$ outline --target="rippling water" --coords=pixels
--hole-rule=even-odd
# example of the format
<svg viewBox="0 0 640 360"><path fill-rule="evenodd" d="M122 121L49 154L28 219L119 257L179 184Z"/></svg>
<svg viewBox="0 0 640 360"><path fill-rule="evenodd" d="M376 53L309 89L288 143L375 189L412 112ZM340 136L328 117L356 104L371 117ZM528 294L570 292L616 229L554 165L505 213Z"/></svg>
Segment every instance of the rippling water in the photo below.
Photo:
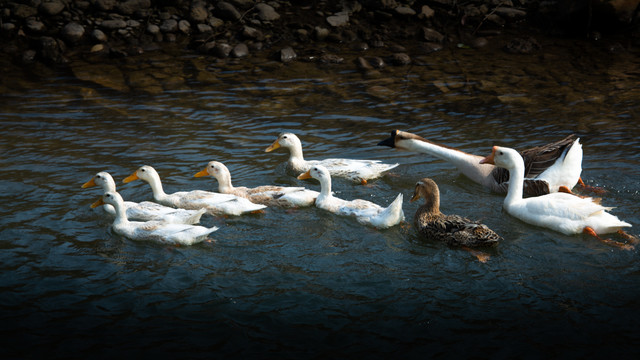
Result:
<svg viewBox="0 0 640 360"><path fill-rule="evenodd" d="M638 251L622 251L585 236L566 236L519 222L500 210L503 198L466 179L450 165L429 157L375 146L397 128L482 156L495 144L522 148L544 144L576 132L584 144L583 180L606 189L602 203L617 207L611 212L634 225L631 233L640 235L640 167L638 58L632 54L610 56L592 45L573 53L557 40L548 42L544 55L530 57L462 50L431 55L410 67L384 70L379 77L364 77L350 66L297 63L288 66L256 61L252 69L207 67L217 80L209 83L186 77L178 86L159 92L121 93L56 72L44 79L5 78L0 106L0 191L1 305L0 334L6 356L20 358L144 356L210 358L214 356L299 358L388 357L632 357L638 354L640 307ZM131 241L110 231L110 218L88 207L99 195L99 190L79 188L99 170L112 173L125 200L151 200L151 189L143 182L124 184L120 181L144 163L156 167L168 192L193 189L216 190L214 179L193 177L210 159L224 162L230 170L235 185L252 186L267 184L297 185L319 190L317 182L298 180L283 173L286 151L263 152L282 130L300 135L307 158L342 157L375 159L402 164L391 174L364 187L334 179L334 191L342 198L364 198L386 206L400 192L409 197L418 178L432 177L442 189L442 211L482 220L505 238L483 264L467 252L417 237L409 225L380 231L314 208L290 210L270 208L263 214L238 217L203 217L202 224L220 226L211 243L179 247ZM404 210L409 221L418 205L405 201ZM185 57L175 62L190 64L205 60Z"/></svg>

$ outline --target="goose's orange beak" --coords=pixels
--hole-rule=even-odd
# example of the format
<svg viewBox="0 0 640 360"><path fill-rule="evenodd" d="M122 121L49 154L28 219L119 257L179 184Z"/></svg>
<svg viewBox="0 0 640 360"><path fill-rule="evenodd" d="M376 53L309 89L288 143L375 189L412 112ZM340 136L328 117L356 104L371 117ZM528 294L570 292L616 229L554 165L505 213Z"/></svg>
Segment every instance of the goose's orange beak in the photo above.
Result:
<svg viewBox="0 0 640 360"><path fill-rule="evenodd" d="M134 180L138 180L140 178L137 175L137 171L132 174L124 179L123 181L124 183L128 183L134 181Z"/></svg>
<svg viewBox="0 0 640 360"><path fill-rule="evenodd" d="M202 177L207 176L209 175L206 169L206 168L202 170L194 175L194 177Z"/></svg>
<svg viewBox="0 0 640 360"><path fill-rule="evenodd" d="M279 140L275 140L270 146L265 149L265 152L270 152L277 149L281 147L278 141Z"/></svg>
<svg viewBox="0 0 640 360"><path fill-rule="evenodd" d="M496 146L495 145L492 149L492 153L491 154L480 161L480 164L493 164L495 165L494 159L496 151L498 147Z"/></svg>
<svg viewBox="0 0 640 360"><path fill-rule="evenodd" d="M104 205L105 204L102 198L99 199L90 206L91 208L95 208L101 205Z"/></svg>
<svg viewBox="0 0 640 360"><path fill-rule="evenodd" d="M311 173L310 175L310 170L306 172L301 174L296 178L298 179L307 179L312 178Z"/></svg>
<svg viewBox="0 0 640 360"><path fill-rule="evenodd" d="M95 177L93 177L93 178L82 185L82 188L87 188L91 187L96 186L98 185L95 183Z"/></svg>

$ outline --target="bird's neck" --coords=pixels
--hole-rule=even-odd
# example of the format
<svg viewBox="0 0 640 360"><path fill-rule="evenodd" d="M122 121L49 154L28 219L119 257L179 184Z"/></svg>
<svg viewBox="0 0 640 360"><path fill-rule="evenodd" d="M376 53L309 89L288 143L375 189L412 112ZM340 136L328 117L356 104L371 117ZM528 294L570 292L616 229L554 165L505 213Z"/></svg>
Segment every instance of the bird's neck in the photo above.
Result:
<svg viewBox="0 0 640 360"><path fill-rule="evenodd" d="M523 160L519 159L516 163L515 166L509 169L509 182L508 191L504 201L504 206L507 207L511 204L522 199L523 197L524 177L524 173L525 169Z"/></svg>
<svg viewBox="0 0 640 360"><path fill-rule="evenodd" d="M231 179L231 175L227 173L228 174L221 174L218 176L216 178L218 182L218 192L225 194L231 194L235 190L232 184Z"/></svg>
<svg viewBox="0 0 640 360"><path fill-rule="evenodd" d="M161 201L168 196L167 195L164 191L163 188L161 181L159 177L155 177L151 179L148 182L151 187L154 199L157 201Z"/></svg>
<svg viewBox="0 0 640 360"><path fill-rule="evenodd" d="M436 215L440 213L439 206L440 208L440 202L439 195L431 193L431 194L426 195L425 202L422 206L420 206L419 210L421 213L425 213L432 214Z"/></svg>

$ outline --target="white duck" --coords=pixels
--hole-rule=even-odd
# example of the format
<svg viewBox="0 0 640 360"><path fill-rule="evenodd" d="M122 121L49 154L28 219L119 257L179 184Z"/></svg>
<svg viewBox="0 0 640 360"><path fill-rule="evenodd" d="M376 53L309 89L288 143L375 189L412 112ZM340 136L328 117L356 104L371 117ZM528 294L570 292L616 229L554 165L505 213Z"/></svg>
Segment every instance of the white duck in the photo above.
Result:
<svg viewBox="0 0 640 360"><path fill-rule="evenodd" d="M560 191L569 192L578 182L584 186L580 176L582 170L581 165L583 153L579 138L570 135L556 142L522 151L525 165L524 196L536 196ZM506 193L509 185L509 173L506 169L486 164L482 165L478 162L484 157L467 153L454 148L432 142L412 133L397 130L391 133L391 137L381 141L378 145L409 151L429 154L438 158L449 162L456 166L460 172L472 180L496 192Z"/></svg>
<svg viewBox="0 0 640 360"><path fill-rule="evenodd" d="M203 170L193 176L200 177L211 175L218 181L218 192L225 194L230 194L246 198L255 203L272 206L293 207L301 207L313 205L319 194L317 191L308 190L303 187L287 187L266 185L253 188L241 187L235 187L232 185L230 172L224 164L216 161L210 161Z"/></svg>
<svg viewBox="0 0 640 360"><path fill-rule="evenodd" d="M217 193L199 190L195 190L186 192L176 192L172 194L166 194L163 189L159 175L153 167L145 165L141 167L132 174L123 180L125 184L138 179L140 179L147 182L151 187L155 201L168 206L176 207L186 209L197 209L206 208L208 212L215 214L236 215L240 215L244 213L253 212L266 208L266 205L255 204L244 198L233 195Z"/></svg>
<svg viewBox="0 0 640 360"><path fill-rule="evenodd" d="M154 220L174 223L195 224L199 222L201 217L206 211L206 209L193 210L179 209L174 208L147 201L137 203L125 200L124 204L127 218L133 220L147 221ZM116 191L116 185L111 175L107 172L99 172L93 178L82 185L82 188L87 188L95 186L101 187L104 193ZM114 207L106 203L102 208L111 215L117 214Z"/></svg>
<svg viewBox="0 0 640 360"><path fill-rule="evenodd" d="M334 197L331 190L331 177L329 172L323 165L314 165L310 170L298 176L298 179L303 179L314 178L320 181L321 187L321 191L315 202L317 207L334 213L339 215L350 216L354 216L361 223L371 225L378 228L387 228L398 224L404 220L404 214L402 209L403 195L399 194L393 202L386 208L365 200L358 199L349 201Z"/></svg>
<svg viewBox="0 0 640 360"><path fill-rule="evenodd" d="M217 227L207 228L203 226L184 224L169 223L158 221L137 222L128 220L123 199L119 193L108 191L97 201L90 206L93 208L104 204L108 204L114 207L116 215L112 227L115 232L132 240L146 240L172 244L187 245L192 245L206 239L208 235L217 230Z"/></svg>
<svg viewBox="0 0 640 360"><path fill-rule="evenodd" d="M523 186L525 166L522 156L515 150L510 148L494 146L492 154L480 161L484 164L492 164L508 170L510 174L510 185L503 204L504 209L511 215L527 223L551 229L569 235L583 232L591 235L609 244L632 250L632 246L607 239L603 240L597 235L617 232L631 239L632 237L624 233L621 229L632 226L628 223L620 220L613 215L606 212L612 208L599 205L590 198L582 198L574 195L561 192L553 193L535 197L523 198Z"/></svg>
<svg viewBox="0 0 640 360"><path fill-rule="evenodd" d="M265 151L270 152L281 147L289 149L290 155L287 164L287 170L298 174L307 171L314 165L321 165L327 168L332 176L347 178L352 181L366 184L368 180L374 179L379 177L389 170L398 166L400 164L385 164L378 160L368 160L342 159L336 158L320 160L305 160L303 156L302 146L300 140L295 134L289 133L281 133L278 137Z"/></svg>

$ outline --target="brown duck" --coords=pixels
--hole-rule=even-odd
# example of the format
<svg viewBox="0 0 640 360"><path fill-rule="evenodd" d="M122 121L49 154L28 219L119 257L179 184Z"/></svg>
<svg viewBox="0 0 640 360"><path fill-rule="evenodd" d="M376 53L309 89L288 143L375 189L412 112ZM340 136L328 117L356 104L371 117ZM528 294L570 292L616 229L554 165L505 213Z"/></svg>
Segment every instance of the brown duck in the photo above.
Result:
<svg viewBox="0 0 640 360"><path fill-rule="evenodd" d="M482 247L495 245L502 238L497 234L486 226L475 221L456 215L446 215L440 212L440 193L437 184L431 178L424 178L416 183L414 193L411 199L412 202L422 197L425 198L425 204L419 207L414 216L414 225L419 233L428 238L446 242L448 245L468 247Z"/></svg>

